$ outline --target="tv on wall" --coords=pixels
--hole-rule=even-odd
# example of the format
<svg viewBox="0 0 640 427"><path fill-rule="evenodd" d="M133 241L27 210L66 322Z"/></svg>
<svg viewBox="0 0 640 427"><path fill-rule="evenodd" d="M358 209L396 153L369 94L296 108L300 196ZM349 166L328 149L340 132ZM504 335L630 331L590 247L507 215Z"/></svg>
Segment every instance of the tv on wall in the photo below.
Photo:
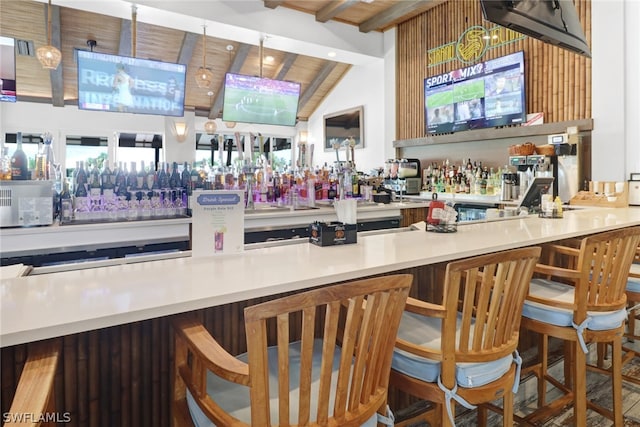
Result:
<svg viewBox="0 0 640 427"><path fill-rule="evenodd" d="M526 120L525 101L524 55L522 51L472 65L443 74L425 78L424 83L426 134L450 133L465 130L519 124Z"/></svg>
<svg viewBox="0 0 640 427"><path fill-rule="evenodd" d="M295 126L300 92L300 83L284 81L245 75L227 73L225 77L223 105L223 121L290 126Z"/></svg>
<svg viewBox="0 0 640 427"><path fill-rule="evenodd" d="M89 110L172 116L184 116L184 106L186 65L85 51L77 51L78 77L78 109Z"/></svg>
<svg viewBox="0 0 640 427"><path fill-rule="evenodd" d="M5 37L0 36L0 101L9 102L16 102L17 98L16 88L15 41L13 38Z"/></svg>

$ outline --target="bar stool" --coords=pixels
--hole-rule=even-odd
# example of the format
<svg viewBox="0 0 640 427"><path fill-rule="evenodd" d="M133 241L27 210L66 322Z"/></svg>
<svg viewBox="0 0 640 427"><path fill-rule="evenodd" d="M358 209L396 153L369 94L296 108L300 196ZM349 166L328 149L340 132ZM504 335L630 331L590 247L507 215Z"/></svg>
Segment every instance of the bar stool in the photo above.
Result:
<svg viewBox="0 0 640 427"><path fill-rule="evenodd" d="M626 287L626 291L629 316L627 320L627 329L625 336L631 343L640 340L640 336L636 330L636 320L640 320L640 246L636 253L635 259L630 269L629 276ZM608 345L598 345L598 357L596 366L589 365L590 370L602 373L610 373L610 370L604 368L604 362L607 352ZM640 351L634 349L624 344L622 348L623 352L622 367L636 357L640 357ZM625 381L640 385L640 377L623 374L622 377Z"/></svg>
<svg viewBox="0 0 640 427"><path fill-rule="evenodd" d="M23 368L11 406L4 426L39 426L42 414L47 413L54 414L54 380L58 362L61 355L61 342L57 339L42 341L28 345L26 362Z"/></svg>
<svg viewBox="0 0 640 427"><path fill-rule="evenodd" d="M538 265L523 310L522 327L540 334L539 363L523 370L523 374L533 372L538 379L538 409L523 419L528 422L540 422L573 402L575 426L585 427L587 407L613 420L615 425L621 427L623 423L622 408L622 341L627 313L625 289L629 270L640 239L640 226L590 235L581 240L578 248L556 244L545 246L544 251L552 255L548 259L555 261L556 265ZM586 391L587 343L610 343L612 347L612 379L613 410L605 409L588 400ZM565 341L565 374L564 383L548 374L548 339L549 335ZM551 403L546 404L546 381L554 385L565 394Z"/></svg>
<svg viewBox="0 0 640 427"><path fill-rule="evenodd" d="M398 332L389 384L411 395L435 403L435 409L404 420L395 426L407 426L419 420L428 420L431 426L450 426L455 424L455 402L471 409L480 404L478 411L479 425L486 424L486 408L495 409L503 414L503 425L511 427L513 423L513 397L519 383L520 358L517 353L522 306L535 265L541 255L539 246L495 253L452 262L447 265L443 286L444 292L442 305L409 298ZM486 405L500 397L503 401L502 409Z"/></svg>

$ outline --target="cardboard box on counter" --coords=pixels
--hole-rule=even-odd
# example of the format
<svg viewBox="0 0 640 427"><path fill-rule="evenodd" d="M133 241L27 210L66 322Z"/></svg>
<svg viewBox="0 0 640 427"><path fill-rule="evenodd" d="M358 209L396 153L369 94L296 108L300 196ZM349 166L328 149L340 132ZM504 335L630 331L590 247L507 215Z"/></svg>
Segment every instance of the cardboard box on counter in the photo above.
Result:
<svg viewBox="0 0 640 427"><path fill-rule="evenodd" d="M333 222L329 223L319 222L310 223L310 231L309 242L319 246L328 246L355 243L357 242L357 228L356 224L345 224L341 222Z"/></svg>

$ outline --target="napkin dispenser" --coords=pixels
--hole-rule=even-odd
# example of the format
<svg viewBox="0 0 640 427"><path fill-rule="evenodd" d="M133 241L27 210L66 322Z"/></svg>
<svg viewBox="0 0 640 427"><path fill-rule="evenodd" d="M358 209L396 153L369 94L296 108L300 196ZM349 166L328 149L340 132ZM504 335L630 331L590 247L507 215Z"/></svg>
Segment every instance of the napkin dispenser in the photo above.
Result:
<svg viewBox="0 0 640 427"><path fill-rule="evenodd" d="M340 222L332 222L328 223L316 221L310 225L309 242L318 246L328 246L357 243L357 228L356 224L347 224Z"/></svg>
<svg viewBox="0 0 640 427"><path fill-rule="evenodd" d="M640 206L640 173L630 173L630 179L628 183L628 201L629 205Z"/></svg>

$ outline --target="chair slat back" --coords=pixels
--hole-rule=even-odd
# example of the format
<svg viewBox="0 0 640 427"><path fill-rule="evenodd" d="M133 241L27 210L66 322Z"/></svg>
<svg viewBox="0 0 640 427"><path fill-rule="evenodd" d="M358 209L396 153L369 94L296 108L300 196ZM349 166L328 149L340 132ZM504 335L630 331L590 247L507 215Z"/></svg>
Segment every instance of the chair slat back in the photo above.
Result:
<svg viewBox="0 0 640 427"><path fill-rule="evenodd" d="M314 290L245 308L245 316L250 384L252 426L270 426L270 399L277 397L279 401L278 414L280 426L292 424L291 413L297 414L297 424L304 425L314 421L324 425L356 426L361 424L385 405L392 352L400 320L412 281L412 276L404 274L372 278ZM276 397L269 389L267 348L269 344L267 336L270 322L276 322L279 383ZM311 371L314 349L314 339L323 339L318 392L312 395L312 376ZM291 331L300 331L300 373L294 373L289 371ZM336 345L340 346L339 368L337 377L332 377ZM298 406L291 409L290 390L298 392ZM291 384L294 378L299 378L299 384ZM315 402L318 410L311 412Z"/></svg>
<svg viewBox="0 0 640 427"><path fill-rule="evenodd" d="M578 311L584 313L588 311L609 311L623 308L626 302L625 291L629 271L637 252L638 244L640 240L640 227L634 227L600 233L584 238L581 243L578 265L582 275L576 285L576 303Z"/></svg>
<svg viewBox="0 0 640 427"><path fill-rule="evenodd" d="M442 341L444 361L453 358L446 356L455 354L455 362L478 362L497 359L514 351L517 345L522 306L526 296L535 265L539 258L541 249L537 247L520 249L466 259L448 264L445 276L444 304L447 311L443 324ZM447 369L443 365L443 376Z"/></svg>

